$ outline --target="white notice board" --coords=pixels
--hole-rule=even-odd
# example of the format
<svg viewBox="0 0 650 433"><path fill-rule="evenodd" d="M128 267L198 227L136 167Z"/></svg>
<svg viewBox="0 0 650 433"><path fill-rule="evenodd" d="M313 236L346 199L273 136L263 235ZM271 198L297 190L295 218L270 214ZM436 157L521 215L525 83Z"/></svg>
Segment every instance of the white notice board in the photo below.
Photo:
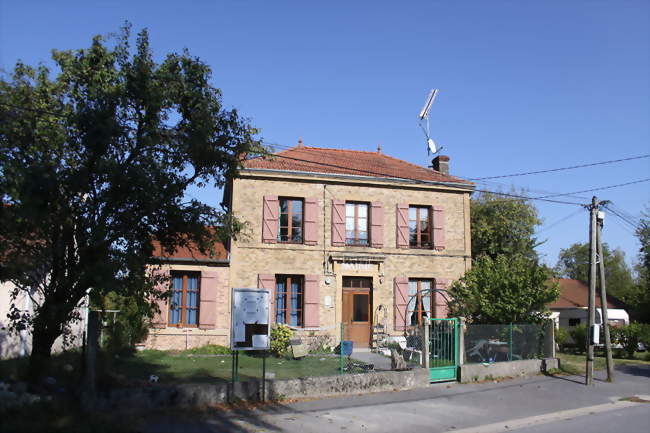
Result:
<svg viewBox="0 0 650 433"><path fill-rule="evenodd" d="M269 290L259 289L233 288L232 291L231 316L232 320L231 333L231 350L268 350L270 347L270 294Z"/></svg>

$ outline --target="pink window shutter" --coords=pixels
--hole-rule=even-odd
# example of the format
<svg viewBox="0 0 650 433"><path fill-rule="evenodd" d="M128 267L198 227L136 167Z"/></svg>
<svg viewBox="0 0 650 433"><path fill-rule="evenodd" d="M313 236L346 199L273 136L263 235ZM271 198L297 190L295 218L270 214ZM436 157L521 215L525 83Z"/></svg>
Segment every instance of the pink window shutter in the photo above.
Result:
<svg viewBox="0 0 650 433"><path fill-rule="evenodd" d="M269 290L270 296L270 323L274 323L275 319L275 288L276 282L275 275L271 274L258 274L258 288Z"/></svg>
<svg viewBox="0 0 650 433"><path fill-rule="evenodd" d="M436 291L434 296L435 308L434 314L435 318L447 318L448 312L447 300L444 295ZM440 290L447 290L448 286L449 280L444 278L435 278L435 289Z"/></svg>
<svg viewBox="0 0 650 433"><path fill-rule="evenodd" d="M408 299L408 278L404 277L395 277L394 282L394 330L405 330Z"/></svg>
<svg viewBox="0 0 650 433"><path fill-rule="evenodd" d="M332 200L332 246L345 246L345 202L341 200Z"/></svg>
<svg viewBox="0 0 650 433"><path fill-rule="evenodd" d="M397 248L409 248L409 237L408 214L409 208L408 204L397 204L396 213L396 243Z"/></svg>
<svg viewBox="0 0 650 433"><path fill-rule="evenodd" d="M444 208L439 206L433 206L433 245L436 250L440 251L445 249L445 215Z"/></svg>
<svg viewBox="0 0 650 433"><path fill-rule="evenodd" d="M382 203L377 202L373 202L371 205L371 213L370 217L371 225L371 230L370 234L371 240L371 246L375 248L382 248L384 244L384 212Z"/></svg>
<svg viewBox="0 0 650 433"><path fill-rule="evenodd" d="M223 290L220 283L217 272L206 271L201 273L199 299L199 329L216 329L217 319L217 300L220 290Z"/></svg>
<svg viewBox="0 0 650 433"><path fill-rule="evenodd" d="M320 279L318 275L305 275L304 302L304 327L319 327L320 305L320 295L319 291Z"/></svg>
<svg viewBox="0 0 650 433"><path fill-rule="evenodd" d="M263 207L262 238L262 242L267 243L277 243L278 231L279 207L279 201L277 196L263 196Z"/></svg>
<svg viewBox="0 0 650 433"><path fill-rule="evenodd" d="M318 200L315 198L305 198L304 213L304 241L305 245L318 245L318 240L317 226L318 218Z"/></svg>
<svg viewBox="0 0 650 433"><path fill-rule="evenodd" d="M156 285L153 290L154 292L153 297L154 301L158 307L159 311L154 313L151 324L155 328L166 328L168 321L168 298L161 299L156 295L165 294L169 291L169 279ZM154 276L164 276L168 277L168 272L160 270L153 271Z"/></svg>

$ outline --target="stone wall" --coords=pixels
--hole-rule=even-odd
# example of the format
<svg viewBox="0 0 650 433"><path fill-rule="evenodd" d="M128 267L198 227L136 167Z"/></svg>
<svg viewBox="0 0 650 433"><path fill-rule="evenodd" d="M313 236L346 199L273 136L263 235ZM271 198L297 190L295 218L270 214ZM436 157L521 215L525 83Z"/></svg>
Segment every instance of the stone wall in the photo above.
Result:
<svg viewBox="0 0 650 433"><path fill-rule="evenodd" d="M233 389L230 383L206 384L192 384L142 389L125 389L112 391L110 395L98 398L96 405L98 409L109 410L134 410L170 407L202 407L227 402L231 391L233 400L259 400L262 395L262 380L237 382ZM402 391L429 386L427 369L418 368L408 371L394 371L282 380L266 380L266 400L275 400L355 395L362 393L389 391Z"/></svg>

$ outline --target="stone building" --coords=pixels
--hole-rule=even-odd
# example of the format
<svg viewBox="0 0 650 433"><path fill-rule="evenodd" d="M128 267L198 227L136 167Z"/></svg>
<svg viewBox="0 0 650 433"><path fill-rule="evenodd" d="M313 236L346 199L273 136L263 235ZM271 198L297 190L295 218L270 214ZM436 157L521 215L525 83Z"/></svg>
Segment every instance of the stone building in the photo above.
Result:
<svg viewBox="0 0 650 433"><path fill-rule="evenodd" d="M449 175L449 157L439 155L433 162L433 168L426 168L391 157L383 153L307 147L300 145L272 156L247 160L238 177L230 180L224 192L224 206L248 224L246 232L228 245L221 258L191 257L191 251L169 259L168 270L172 272L182 305L182 311L161 305L163 311L146 345L160 348L201 345L208 343L228 344L230 287L270 289L272 295L272 322L288 324L303 338L329 334L335 343L339 340L340 324L344 324L345 338L354 341L355 347L371 345L376 331L398 336L407 327L429 317L446 317L446 303L442 294L428 289L446 289L451 280L461 277L471 264L469 199L474 186L468 181Z"/></svg>

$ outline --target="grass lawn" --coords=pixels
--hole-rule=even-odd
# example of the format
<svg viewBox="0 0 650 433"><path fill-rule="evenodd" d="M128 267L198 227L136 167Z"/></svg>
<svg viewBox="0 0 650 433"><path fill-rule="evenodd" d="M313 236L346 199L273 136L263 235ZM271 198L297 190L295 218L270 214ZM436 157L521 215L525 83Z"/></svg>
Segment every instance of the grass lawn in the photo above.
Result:
<svg viewBox="0 0 650 433"><path fill-rule="evenodd" d="M128 355L109 357L105 354L98 357L98 387L105 388L141 385L148 381L150 375L158 375L161 384L196 382L222 382L231 380L232 363L232 354L208 353L203 350L169 351L145 350ZM296 360L276 357L269 355L266 359L266 367L267 375L278 379L339 375L339 355L329 354L315 354ZM76 386L81 378L82 368L80 351L53 355L48 370L43 374L55 377L58 387ZM261 378L263 359L257 354L249 352L239 352L239 380L244 381L250 378ZM6 360L0 360L0 380L23 381L27 370L28 358L17 358Z"/></svg>
<svg viewBox="0 0 650 433"><path fill-rule="evenodd" d="M560 359L560 370L566 373L573 374L584 374L586 366L586 354L580 354L562 353L558 352L556 356ZM650 365L650 361L645 360L647 352L643 353L636 352L634 359L614 358L614 365L641 364ZM594 369L598 370L606 368L606 362L604 354L597 354L594 358Z"/></svg>
<svg viewBox="0 0 650 433"><path fill-rule="evenodd" d="M151 350L146 350L127 357L112 360L108 370L129 381L146 380L152 374L159 376L161 383L175 383L220 381L231 381L232 362L231 355L198 355ZM339 357L334 354L309 356L298 360L279 358L269 356L266 360L266 374L273 373L276 379L284 379L315 376L327 376L339 374ZM242 381L252 378L261 378L263 358L255 355L240 352L239 359L239 376Z"/></svg>

